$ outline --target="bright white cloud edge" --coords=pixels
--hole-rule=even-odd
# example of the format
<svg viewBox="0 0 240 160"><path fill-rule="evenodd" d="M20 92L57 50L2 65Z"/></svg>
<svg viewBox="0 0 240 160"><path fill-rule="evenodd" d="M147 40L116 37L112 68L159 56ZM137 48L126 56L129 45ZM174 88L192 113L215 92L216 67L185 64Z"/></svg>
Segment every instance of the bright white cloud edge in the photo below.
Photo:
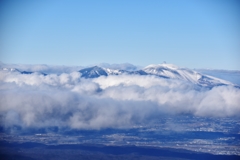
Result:
<svg viewBox="0 0 240 160"><path fill-rule="evenodd" d="M6 72L0 71L0 101L1 105L0 109L1 121L2 125L8 127L8 126L19 125L23 127L49 127L53 126L64 127L69 127L75 129L90 129L113 128L119 128L130 127L135 124L140 123L146 123L158 118L159 116L168 114L172 115L187 114L198 116L225 117L239 116L240 110L240 90L233 86L218 86L211 89L203 88L199 88L192 84L174 79L169 79L159 78L155 76L123 75L94 78L95 79L84 79L79 72L74 72L58 74L50 74L46 76L39 74L22 74L11 72Z"/></svg>

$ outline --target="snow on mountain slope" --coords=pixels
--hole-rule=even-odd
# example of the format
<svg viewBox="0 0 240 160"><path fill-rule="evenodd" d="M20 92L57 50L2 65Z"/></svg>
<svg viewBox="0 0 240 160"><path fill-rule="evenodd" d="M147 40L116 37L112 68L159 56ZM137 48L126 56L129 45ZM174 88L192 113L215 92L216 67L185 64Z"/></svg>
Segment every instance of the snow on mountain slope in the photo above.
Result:
<svg viewBox="0 0 240 160"><path fill-rule="evenodd" d="M85 68L78 71L82 74L82 77L87 78L96 78L100 76L106 76L108 75L106 71L102 68L97 66L93 66L95 67Z"/></svg>
<svg viewBox="0 0 240 160"><path fill-rule="evenodd" d="M147 73L142 70L133 71L121 70L114 69L104 68L104 69L108 74L109 75L118 75L125 74L129 74L132 75L130 74L141 75L149 75Z"/></svg>
<svg viewBox="0 0 240 160"><path fill-rule="evenodd" d="M120 75L126 73L128 73L128 71L124 70L112 69L108 68L104 68L104 69L108 75Z"/></svg>
<svg viewBox="0 0 240 160"><path fill-rule="evenodd" d="M224 70L208 69L196 69L197 72L208 75L219 78L225 80L229 81L235 84L240 86L240 71L238 70Z"/></svg>
<svg viewBox="0 0 240 160"><path fill-rule="evenodd" d="M144 71L149 74L160 76L164 76L173 79L178 79L188 81L193 83L198 84L202 86L208 86L225 85L232 85L232 83L218 78L206 75L196 72L196 71L185 68L180 68L174 65L170 64L153 64L144 68L143 71Z"/></svg>
<svg viewBox="0 0 240 160"><path fill-rule="evenodd" d="M128 74L129 75L133 74L138 75L147 75L147 73L141 70L135 71L120 70L116 69L104 68L96 66L93 67L85 68L78 71L83 74L82 75L81 77L88 78L96 78L101 76L118 75Z"/></svg>

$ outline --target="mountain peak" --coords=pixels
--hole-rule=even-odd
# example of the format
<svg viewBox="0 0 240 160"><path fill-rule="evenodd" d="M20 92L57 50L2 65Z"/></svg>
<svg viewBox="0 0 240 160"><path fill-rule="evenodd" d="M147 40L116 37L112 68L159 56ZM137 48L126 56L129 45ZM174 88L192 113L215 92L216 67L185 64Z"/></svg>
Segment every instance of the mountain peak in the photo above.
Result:
<svg viewBox="0 0 240 160"><path fill-rule="evenodd" d="M89 78L96 78L102 76L106 76L108 75L104 69L100 67L96 66L92 66L94 67L91 67L79 70L80 73L82 73L82 77Z"/></svg>
<svg viewBox="0 0 240 160"><path fill-rule="evenodd" d="M165 63L161 64L153 64L146 67L142 70L149 74L159 76L161 77L164 76L171 79L177 79L190 82L198 85L211 87L217 85L226 85L231 84L231 83L217 78L202 74L190 69L185 68L181 68L176 66L172 64L168 64Z"/></svg>

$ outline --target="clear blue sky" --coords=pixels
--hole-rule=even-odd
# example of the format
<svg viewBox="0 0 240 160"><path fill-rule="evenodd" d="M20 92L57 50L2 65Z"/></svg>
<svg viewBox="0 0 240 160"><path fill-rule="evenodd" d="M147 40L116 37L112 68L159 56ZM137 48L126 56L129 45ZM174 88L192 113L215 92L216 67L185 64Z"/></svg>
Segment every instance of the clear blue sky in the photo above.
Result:
<svg viewBox="0 0 240 160"><path fill-rule="evenodd" d="M0 3L0 60L4 63L33 64L74 65L89 65L103 62L114 63L123 63L128 62L137 65L144 66L150 64L162 63L164 61L184 67L197 68L234 69L240 69L240 2L236 0L65 0L2 0Z"/></svg>

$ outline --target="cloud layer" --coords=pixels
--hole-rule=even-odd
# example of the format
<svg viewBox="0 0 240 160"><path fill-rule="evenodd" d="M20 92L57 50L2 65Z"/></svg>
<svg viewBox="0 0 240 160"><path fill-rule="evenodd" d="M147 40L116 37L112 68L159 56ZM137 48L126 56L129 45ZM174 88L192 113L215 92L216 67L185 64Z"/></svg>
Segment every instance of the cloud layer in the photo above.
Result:
<svg viewBox="0 0 240 160"><path fill-rule="evenodd" d="M0 71L0 110L1 126L10 127L16 125L24 127L50 127L54 126L61 127L67 127L75 129L91 129L114 128L125 128L140 123L150 122L156 119L163 114L177 115L180 114L190 114L198 116L209 116L220 117L239 116L240 110L240 90L231 86L220 86L209 89L204 88L182 81L165 79L153 76L125 75L102 77L91 79L80 78L81 76L79 72L64 73L59 75L55 74L50 74L46 76L39 74L22 74L15 72L10 72Z"/></svg>

